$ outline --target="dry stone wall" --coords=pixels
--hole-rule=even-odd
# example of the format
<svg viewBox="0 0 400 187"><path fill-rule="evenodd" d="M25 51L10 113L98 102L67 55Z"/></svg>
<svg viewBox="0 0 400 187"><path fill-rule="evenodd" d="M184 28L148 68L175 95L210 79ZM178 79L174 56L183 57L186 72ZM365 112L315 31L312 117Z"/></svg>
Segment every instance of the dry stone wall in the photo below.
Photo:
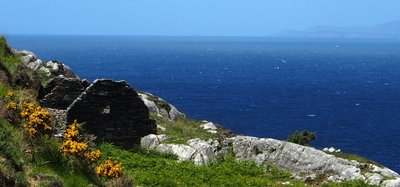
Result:
<svg viewBox="0 0 400 187"><path fill-rule="evenodd" d="M75 119L79 122L85 122L84 128L89 132L97 136L98 141L107 141L122 145L131 145L140 143L140 138L149 134L156 133L156 127L155 122L149 118L149 111L135 90L128 84L124 81L116 81L105 79L101 79L95 81L67 108L67 120L68 124L72 123Z"/></svg>

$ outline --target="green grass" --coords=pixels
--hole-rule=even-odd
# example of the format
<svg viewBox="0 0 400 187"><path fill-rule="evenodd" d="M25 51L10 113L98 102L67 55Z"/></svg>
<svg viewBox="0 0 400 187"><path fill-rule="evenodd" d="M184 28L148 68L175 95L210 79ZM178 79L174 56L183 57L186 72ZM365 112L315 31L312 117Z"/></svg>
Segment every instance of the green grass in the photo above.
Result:
<svg viewBox="0 0 400 187"><path fill-rule="evenodd" d="M20 62L20 60L18 57L11 55L13 56L6 56L5 53L6 47L8 47L5 37L0 37L0 70L1 70L5 71L8 76L10 76L14 75L17 70L17 67Z"/></svg>
<svg viewBox="0 0 400 187"><path fill-rule="evenodd" d="M5 98L7 94L11 89L11 87L7 85L4 85L4 84L0 82L0 98L3 99Z"/></svg>
<svg viewBox="0 0 400 187"><path fill-rule="evenodd" d="M384 167L382 165L374 161L368 159L359 155L346 153L332 153L326 152L329 154L331 154L337 157L349 160L355 160L361 163L362 163L372 164L380 167Z"/></svg>
<svg viewBox="0 0 400 187"><path fill-rule="evenodd" d="M162 117L156 116L158 115L150 111L150 117L155 120L156 120L157 125L160 125L166 128L166 132L157 132L160 134L166 134L170 137L169 138L166 142L171 143L184 144L188 141L187 140L195 138L199 138L203 140L207 140L211 138L218 138L218 134L213 134L208 132L199 126L204 122L192 120L182 117L181 117L175 122L173 122L169 120Z"/></svg>
<svg viewBox="0 0 400 187"><path fill-rule="evenodd" d="M125 173L132 178L135 185L146 186L279 186L280 183L288 181L297 186L304 186L304 183L294 180L290 178L291 174L270 165L257 166L254 162L242 162L236 161L233 157L229 157L225 160L208 166L197 166L189 162L178 163L176 159L172 156L149 151L129 151L120 149L108 143L105 143L100 146L104 158L111 157L123 163Z"/></svg>
<svg viewBox="0 0 400 187"><path fill-rule="evenodd" d="M322 187L379 187L375 185L370 185L361 180L352 180L350 181L345 181L341 183L335 183L323 184Z"/></svg>

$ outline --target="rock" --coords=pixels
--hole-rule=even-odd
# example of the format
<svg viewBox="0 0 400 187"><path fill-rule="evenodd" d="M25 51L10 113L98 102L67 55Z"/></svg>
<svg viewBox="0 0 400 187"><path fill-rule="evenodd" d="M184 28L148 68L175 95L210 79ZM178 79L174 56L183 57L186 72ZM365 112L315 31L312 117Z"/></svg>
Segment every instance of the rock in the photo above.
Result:
<svg viewBox="0 0 400 187"><path fill-rule="evenodd" d="M29 62L27 65L30 69L35 70L37 70L41 68L44 64L42 61L43 60L38 59L32 62Z"/></svg>
<svg viewBox="0 0 400 187"><path fill-rule="evenodd" d="M8 85L6 84L9 84L9 80L11 76L12 75L8 75L10 74L6 71L1 70L1 64L0 67L0 83Z"/></svg>
<svg viewBox="0 0 400 187"><path fill-rule="evenodd" d="M152 134L150 134L142 138L140 144L142 148L153 149L162 142L168 139L168 136L164 134L158 135Z"/></svg>
<svg viewBox="0 0 400 187"><path fill-rule="evenodd" d="M179 117L184 117L185 115L176 109L173 105L169 104L169 105L171 109L168 114L169 114L169 118L173 121L177 121Z"/></svg>
<svg viewBox="0 0 400 187"><path fill-rule="evenodd" d="M130 146L133 144L140 144L140 139L149 134L156 134L156 127L155 122L149 118L149 111L134 89L124 81L115 81L105 79L95 80L93 84L86 88L84 92L67 108L67 120L70 125L75 119L79 122L86 122L85 126L85 130L95 135L99 141L109 141L121 145Z"/></svg>
<svg viewBox="0 0 400 187"><path fill-rule="evenodd" d="M22 51L14 51L14 55L15 54L20 57L21 61L24 63L28 64L29 62L33 62L38 59L37 58L35 54L33 52L25 50L20 50Z"/></svg>
<svg viewBox="0 0 400 187"><path fill-rule="evenodd" d="M166 132L166 128L160 125L157 125L157 129L160 129L160 131L165 132Z"/></svg>
<svg viewBox="0 0 400 187"><path fill-rule="evenodd" d="M211 122L204 121L207 123L205 123L200 125L200 127L201 127L205 130L217 130L217 127Z"/></svg>
<svg viewBox="0 0 400 187"><path fill-rule="evenodd" d="M387 180L382 183L382 186L389 187L400 187L400 178L396 178L396 179Z"/></svg>
<svg viewBox="0 0 400 187"><path fill-rule="evenodd" d="M383 168L370 164L369 167L373 172L382 174L382 175L387 177L390 178L400 178L400 175L392 170L391 170L387 168Z"/></svg>
<svg viewBox="0 0 400 187"><path fill-rule="evenodd" d="M158 112L158 108L156 104L154 102L147 99L147 96L143 97L141 97L144 103L148 108L149 110L154 112Z"/></svg>
<svg viewBox="0 0 400 187"><path fill-rule="evenodd" d="M20 86L26 88L32 88L36 90L37 88L38 90L41 85L41 81L40 77L36 74L30 71L28 71L28 69L25 65L21 64L18 64L16 72L14 72L14 76L12 77L12 81L14 85Z"/></svg>
<svg viewBox="0 0 400 187"><path fill-rule="evenodd" d="M49 83L44 87L42 91L40 91L39 98L41 105L45 107L65 110L84 90L86 85L79 79L74 78L56 77L49 81Z"/></svg>
<svg viewBox="0 0 400 187"><path fill-rule="evenodd" d="M206 130L210 133L216 134L218 132L217 129L218 129L212 122L204 121L202 121L206 123L200 125L200 127L204 129L205 130Z"/></svg>
<svg viewBox="0 0 400 187"><path fill-rule="evenodd" d="M340 153L341 151L341 149L336 149L332 147L328 148L326 147L322 149L322 151L332 153L336 152L334 153Z"/></svg>
<svg viewBox="0 0 400 187"><path fill-rule="evenodd" d="M65 126L67 122L66 117L66 110L62 110L50 108L45 108L50 112L52 119L52 125L54 128L54 136L58 138L62 138L64 135L65 130Z"/></svg>
<svg viewBox="0 0 400 187"><path fill-rule="evenodd" d="M177 155L179 161L191 161L197 165L203 165L211 163L216 161L217 156L223 152L219 152L221 146L217 140L213 140L211 139L207 141L202 140L198 138L188 140L187 143L189 145L177 144L161 144L159 143L166 140L166 135L156 135L153 134L146 136L141 139L141 147L146 148L154 149L160 152L169 153Z"/></svg>
<svg viewBox="0 0 400 187"><path fill-rule="evenodd" d="M364 179L360 169L355 166L349 161L325 153L316 149L292 143L266 138L259 138L244 136L237 136L235 137L226 139L227 144L233 146L233 151L236 157L240 160L253 160L260 164L266 162L273 164L284 169L286 169L296 174L310 175L315 174L330 174L332 180L341 180Z"/></svg>
<svg viewBox="0 0 400 187"><path fill-rule="evenodd" d="M219 145L218 141L215 142L211 140L212 141L207 142L202 140L198 138L194 139L191 139L187 141L187 144L191 146L192 148L196 149L196 154L194 158L193 157L193 162L197 165L202 165L210 163L215 161L216 159L217 150ZM214 145L211 144L215 143L214 144Z"/></svg>
<svg viewBox="0 0 400 187"><path fill-rule="evenodd" d="M196 151L197 150L191 147L191 146L179 144L161 144L156 147L156 149L157 151L165 153L171 153L177 155L179 162L191 160L194 155L195 155Z"/></svg>
<svg viewBox="0 0 400 187"><path fill-rule="evenodd" d="M367 173L365 174L366 180L367 180L369 184L376 185L380 185L381 181L383 181L383 177L379 174L375 173Z"/></svg>
<svg viewBox="0 0 400 187"><path fill-rule="evenodd" d="M167 110L163 108L159 108L161 109L158 109L158 114L164 118L171 120L170 118Z"/></svg>
<svg viewBox="0 0 400 187"><path fill-rule="evenodd" d="M41 71L45 73L46 73L46 74L49 78L51 75L50 69L44 66L43 66L39 68L39 71Z"/></svg>
<svg viewBox="0 0 400 187"><path fill-rule="evenodd" d="M69 78L77 78L72 70L66 65L57 61L50 61L46 63L46 68L50 70L48 71L44 71L50 73L49 76L54 77L61 76Z"/></svg>
<svg viewBox="0 0 400 187"><path fill-rule="evenodd" d="M71 69L66 65L60 62L56 61L51 61L44 63L39 59L37 57L34 53L30 51L23 50L21 51L14 51L14 54L20 57L21 61L27 65L30 69L34 70L38 70L42 71L46 73L48 77L55 77L60 76L70 78L78 78Z"/></svg>
<svg viewBox="0 0 400 187"><path fill-rule="evenodd" d="M157 113L158 116L168 119L172 121L177 121L180 117L184 117L186 116L182 113L172 105L166 102L162 99L149 93L141 92L139 95L143 101L150 111Z"/></svg>

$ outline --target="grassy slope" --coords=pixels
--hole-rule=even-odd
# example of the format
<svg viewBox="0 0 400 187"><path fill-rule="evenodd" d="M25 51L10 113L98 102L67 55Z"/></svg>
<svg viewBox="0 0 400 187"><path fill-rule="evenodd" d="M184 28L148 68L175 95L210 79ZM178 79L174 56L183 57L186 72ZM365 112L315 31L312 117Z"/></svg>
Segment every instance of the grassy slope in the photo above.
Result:
<svg viewBox="0 0 400 187"><path fill-rule="evenodd" d="M238 162L231 157L209 166L196 166L191 162L178 163L175 156L146 150L125 150L104 142L99 147L103 153L103 160L109 157L120 161L124 164L125 178L132 178L134 185L147 186L279 186L283 182L289 182L295 186L306 186L302 182L292 179L289 173L267 164L262 166L257 166L252 162ZM16 124L12 124L7 120L0 117L0 186L7 186L15 183L22 186L48 186L52 184L62 184L66 186L111 185L118 185L124 183L117 180L102 179L93 174L91 168L84 168L70 162L59 153L60 141L52 137L45 137L36 141L30 140L22 129ZM176 143L184 143L188 139L198 137L205 139L212 138L216 136L197 127L201 122L185 119L181 119L175 124L153 116L161 124L168 128L167 134L171 137L170 141ZM0 84L0 99L4 100L6 93L10 90L14 91L19 99L34 99L29 89ZM15 57L5 57L2 48L0 48L0 64L13 77L18 63ZM330 184L326 186L367 186L359 181L351 181L343 184ZM0 45L5 43L5 39L1 38Z"/></svg>

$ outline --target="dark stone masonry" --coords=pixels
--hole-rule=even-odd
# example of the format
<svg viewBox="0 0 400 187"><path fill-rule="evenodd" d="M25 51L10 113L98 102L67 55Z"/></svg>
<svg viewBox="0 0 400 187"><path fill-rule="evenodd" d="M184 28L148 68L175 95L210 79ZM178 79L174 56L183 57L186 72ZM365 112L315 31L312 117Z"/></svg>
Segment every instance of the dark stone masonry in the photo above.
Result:
<svg viewBox="0 0 400 187"><path fill-rule="evenodd" d="M42 106L49 108L64 110L81 94L88 85L88 83L79 79L75 78L70 78L58 77L51 80L45 87L40 90L39 99Z"/></svg>
<svg viewBox="0 0 400 187"><path fill-rule="evenodd" d="M156 126L155 121L149 118L149 111L135 90L128 84L124 81L116 81L104 79L94 81L68 108L67 111L67 121L69 125L76 119L80 123L85 122L84 129L89 132L97 136L97 141L107 141L122 145L131 145L140 143L140 138L152 133L156 133Z"/></svg>

